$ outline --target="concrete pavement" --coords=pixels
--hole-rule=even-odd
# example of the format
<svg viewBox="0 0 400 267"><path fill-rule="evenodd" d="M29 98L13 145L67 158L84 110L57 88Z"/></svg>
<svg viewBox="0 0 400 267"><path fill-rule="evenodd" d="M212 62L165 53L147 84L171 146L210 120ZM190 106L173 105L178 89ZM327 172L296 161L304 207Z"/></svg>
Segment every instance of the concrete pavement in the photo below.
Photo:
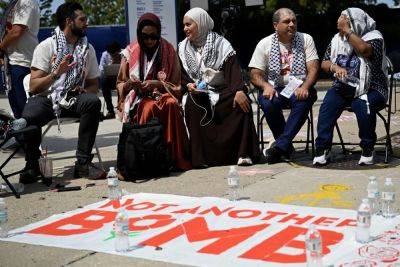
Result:
<svg viewBox="0 0 400 267"><path fill-rule="evenodd" d="M304 145L298 144L294 162L271 165L259 164L249 167L239 167L242 187L241 197L252 201L284 203L298 205L355 209L365 195L368 176L375 175L382 186L385 177L392 177L399 191L400 189L399 172L400 159L393 157L389 164L384 164L382 156L377 156L378 164L372 167L360 167L356 164L359 158L358 147L351 148L355 153L346 156L342 155L339 145L334 148L335 163L323 168L311 168L311 155L301 151ZM95 181L96 185L85 189L85 184L93 182L86 179L72 179L78 124L62 125L62 134L57 133L57 127L53 127L45 137L42 146L48 148L50 157L54 158L54 182L68 183L82 186L83 190L63 193L49 192L47 187L41 184L28 185L20 200L16 199L10 194L0 193L0 197L5 197L9 212L9 225L12 229L42 220L52 215L72 210L101 200L107 196L106 180ZM122 266L172 266L172 264L118 256L88 251L73 250L7 242L0 242L0 266L109 266L113 265ZM122 182L122 187L132 193L142 192L163 193L191 196L209 196L226 197L228 186L225 178L228 172L227 166L198 170L193 170L182 173L175 173L168 177L150 180L142 183ZM100 124L97 141L106 168L116 165L116 146L122 124L117 120L106 120ZM358 130L354 114L345 112L339 122L344 138L348 141L358 142ZM400 123L399 111L392 116L392 140L396 156L400 147L399 127ZM23 157L19 156L8 165L6 172L16 171L24 166ZM314 105L315 135L319 108L325 92L322 88L318 91L319 99ZM383 126L378 118L377 134L379 139L384 136ZM0 107L9 109L8 102L4 95L0 95ZM298 139L305 139L306 127L299 132ZM0 162L4 160L8 154L0 151ZM270 138L271 134L265 125L265 138ZM12 181L17 182L18 178L13 176Z"/></svg>

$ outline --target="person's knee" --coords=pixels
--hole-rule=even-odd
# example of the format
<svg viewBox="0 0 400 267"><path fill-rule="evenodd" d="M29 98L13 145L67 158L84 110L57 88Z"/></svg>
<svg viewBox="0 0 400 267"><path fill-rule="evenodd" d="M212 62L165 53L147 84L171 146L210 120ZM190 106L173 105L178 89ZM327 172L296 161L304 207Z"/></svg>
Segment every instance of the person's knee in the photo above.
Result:
<svg viewBox="0 0 400 267"><path fill-rule="evenodd" d="M176 100L171 97L170 97L166 100L165 104L168 108L172 108L176 107L178 103L177 102Z"/></svg>

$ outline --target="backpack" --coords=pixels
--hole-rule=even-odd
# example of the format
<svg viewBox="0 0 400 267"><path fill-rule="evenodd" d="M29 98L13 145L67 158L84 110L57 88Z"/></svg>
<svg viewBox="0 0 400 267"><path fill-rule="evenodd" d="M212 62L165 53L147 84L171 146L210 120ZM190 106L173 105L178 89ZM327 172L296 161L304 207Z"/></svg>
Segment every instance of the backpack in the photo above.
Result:
<svg viewBox="0 0 400 267"><path fill-rule="evenodd" d="M127 180L147 179L159 176L169 175L172 164L165 139L164 138L164 130L162 125L157 118L153 118L147 123L142 125L136 124L124 123L118 144L117 167L121 175Z"/></svg>

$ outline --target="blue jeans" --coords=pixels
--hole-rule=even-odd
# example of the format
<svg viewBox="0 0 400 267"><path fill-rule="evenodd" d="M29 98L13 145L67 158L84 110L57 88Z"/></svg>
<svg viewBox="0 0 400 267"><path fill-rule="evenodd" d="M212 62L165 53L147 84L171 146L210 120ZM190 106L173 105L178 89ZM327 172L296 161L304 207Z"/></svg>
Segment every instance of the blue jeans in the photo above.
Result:
<svg viewBox="0 0 400 267"><path fill-rule="evenodd" d="M11 89L8 95L9 103L15 118L20 118L27 100L26 92L25 92L23 84L23 80L26 75L30 73L30 68L17 65L9 65L10 69L11 81Z"/></svg>
<svg viewBox="0 0 400 267"><path fill-rule="evenodd" d="M302 100L298 100L294 94L288 99L280 95L277 98L276 96L271 100L264 98L261 92L260 92L258 100L265 115L266 120L271 130L276 141L276 146L283 151L289 152L292 145L292 141L300 130L307 118L309 112L317 98L316 92L314 88L310 88L308 99ZM291 111L286 122L282 110L286 108L291 108ZM284 88L280 88L276 90L279 92Z"/></svg>
<svg viewBox="0 0 400 267"><path fill-rule="evenodd" d="M385 100L382 94L375 90L370 90L367 95L370 109L370 114L367 113L367 108L366 101L356 98L347 99L338 93L336 87L333 87L328 90L326 95L320 108L318 120L316 144L316 149L330 149L332 142L334 126L338 118L339 118L345 107L351 107L356 116L359 129L359 136L361 140L360 145L362 149L373 150L377 137L375 132L376 124L376 113L385 107Z"/></svg>

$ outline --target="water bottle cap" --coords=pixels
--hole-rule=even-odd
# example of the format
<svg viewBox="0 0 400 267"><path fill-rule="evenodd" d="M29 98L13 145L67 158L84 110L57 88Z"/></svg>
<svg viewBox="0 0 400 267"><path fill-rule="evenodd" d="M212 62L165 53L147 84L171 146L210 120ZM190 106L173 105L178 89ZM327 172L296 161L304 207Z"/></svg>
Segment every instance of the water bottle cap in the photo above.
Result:
<svg viewBox="0 0 400 267"><path fill-rule="evenodd" d="M376 180L376 177L374 176L370 176L369 179L371 181Z"/></svg>
<svg viewBox="0 0 400 267"><path fill-rule="evenodd" d="M109 171L115 171L115 167L111 167L110 166Z"/></svg>
<svg viewBox="0 0 400 267"><path fill-rule="evenodd" d="M230 171L232 171L237 170L234 168L236 167L232 165L231 167L230 165Z"/></svg>

